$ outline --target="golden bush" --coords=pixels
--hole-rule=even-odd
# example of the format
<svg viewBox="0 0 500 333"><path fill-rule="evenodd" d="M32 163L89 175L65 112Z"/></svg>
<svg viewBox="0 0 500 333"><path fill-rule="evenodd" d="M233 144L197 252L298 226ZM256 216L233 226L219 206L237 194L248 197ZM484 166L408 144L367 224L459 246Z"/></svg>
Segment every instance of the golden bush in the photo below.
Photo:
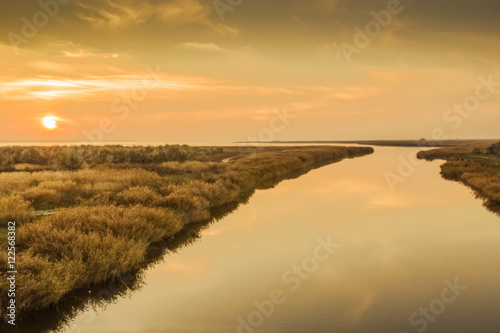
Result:
<svg viewBox="0 0 500 333"><path fill-rule="evenodd" d="M24 200L21 196L17 195L9 195L11 196L0 197L0 227L6 227L9 221L15 221L19 223L30 221L33 217L34 210L28 201Z"/></svg>

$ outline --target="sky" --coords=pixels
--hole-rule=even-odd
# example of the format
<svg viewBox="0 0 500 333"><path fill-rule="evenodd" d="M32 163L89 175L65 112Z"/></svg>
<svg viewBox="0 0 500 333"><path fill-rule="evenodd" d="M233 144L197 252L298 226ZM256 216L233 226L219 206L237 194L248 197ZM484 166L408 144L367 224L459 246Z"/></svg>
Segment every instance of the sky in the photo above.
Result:
<svg viewBox="0 0 500 333"><path fill-rule="evenodd" d="M0 141L67 141L90 142L121 141L195 143L228 142L251 140L307 140L484 138L497 140L500 117L500 25L498 18L500 3L496 0L388 0L142 0L25 0L1 2L0 7ZM44 117L52 117L58 126L50 130L42 125Z"/></svg>

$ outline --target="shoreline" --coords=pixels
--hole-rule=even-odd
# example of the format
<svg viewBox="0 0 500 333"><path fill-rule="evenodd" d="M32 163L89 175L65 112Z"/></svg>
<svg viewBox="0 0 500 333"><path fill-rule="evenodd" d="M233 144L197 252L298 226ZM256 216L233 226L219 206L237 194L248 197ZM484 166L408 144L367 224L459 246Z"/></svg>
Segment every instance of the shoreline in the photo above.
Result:
<svg viewBox="0 0 500 333"><path fill-rule="evenodd" d="M241 144L253 144L257 143L264 144L312 144L310 145L319 144L355 144L367 146L396 147L421 147L423 148L428 147L432 148L447 147L452 147L476 143L492 143L500 140L486 139L471 139L449 140L432 140L420 139L418 140L327 140L305 141L275 141L265 142L253 141L235 142Z"/></svg>
<svg viewBox="0 0 500 333"><path fill-rule="evenodd" d="M485 141L466 144L451 148L443 148L419 152L416 156L420 159L431 160L443 160L446 162L441 165L441 174L444 179L458 182L470 188L475 194L479 198L483 200L483 205L490 211L500 216L500 156L492 153L492 148L495 144L490 141Z"/></svg>

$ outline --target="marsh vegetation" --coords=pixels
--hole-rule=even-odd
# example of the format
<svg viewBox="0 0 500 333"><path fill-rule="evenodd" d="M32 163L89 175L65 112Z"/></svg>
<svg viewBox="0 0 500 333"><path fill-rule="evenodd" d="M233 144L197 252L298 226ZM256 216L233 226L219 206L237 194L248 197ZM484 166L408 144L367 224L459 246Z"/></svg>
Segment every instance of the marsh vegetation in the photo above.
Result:
<svg viewBox="0 0 500 333"><path fill-rule="evenodd" d="M443 159L448 161L441 166L441 174L446 179L460 182L471 188L475 193L477 197L483 199L487 208L495 213L500 214L500 142L483 142L470 143L449 148L443 148L427 151L419 152L418 157L422 159L432 160L437 159Z"/></svg>
<svg viewBox="0 0 500 333"><path fill-rule="evenodd" d="M7 147L0 150L0 155L9 156L11 163L4 166L10 172L0 172L0 227L4 227L9 220L18 221L16 257L18 271L22 271L17 280L17 310L19 315L46 308L59 302L71 292L140 269L154 244L166 244L189 225L208 223L223 210L232 209L249 198L255 190L273 187L282 180L297 177L313 169L349 158L359 157L373 152L373 148L317 147L261 148L257 151L249 149L198 147L124 147L120 146L104 147ZM2 305L0 312L4 318L7 283L3 272L0 283ZM0 257L0 266L5 268L7 264L5 257ZM233 155L231 162L225 163L220 159ZM42 214L49 209L51 214Z"/></svg>

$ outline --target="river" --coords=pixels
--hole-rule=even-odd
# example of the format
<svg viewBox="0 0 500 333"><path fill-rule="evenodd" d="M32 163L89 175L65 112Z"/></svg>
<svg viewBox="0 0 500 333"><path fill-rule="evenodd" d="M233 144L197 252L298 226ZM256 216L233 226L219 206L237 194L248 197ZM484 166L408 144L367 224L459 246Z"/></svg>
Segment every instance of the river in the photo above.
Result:
<svg viewBox="0 0 500 333"><path fill-rule="evenodd" d="M62 327L62 332L122 333L143 332L198 333L241 332L283 333L440 332L498 332L500 328L500 222L499 217L487 211L466 186L442 179L439 173L439 161L422 163L393 193L387 183L383 173L397 170L399 156L408 156L415 148L377 148L373 155L344 161L315 170L297 179L282 182L273 189L258 192L245 204L204 231L200 240L176 253L168 253L163 261L144 271L142 288L126 294L104 308L86 309Z"/></svg>

